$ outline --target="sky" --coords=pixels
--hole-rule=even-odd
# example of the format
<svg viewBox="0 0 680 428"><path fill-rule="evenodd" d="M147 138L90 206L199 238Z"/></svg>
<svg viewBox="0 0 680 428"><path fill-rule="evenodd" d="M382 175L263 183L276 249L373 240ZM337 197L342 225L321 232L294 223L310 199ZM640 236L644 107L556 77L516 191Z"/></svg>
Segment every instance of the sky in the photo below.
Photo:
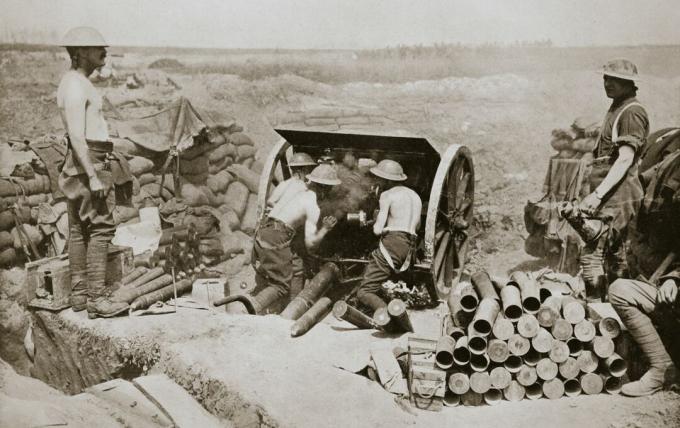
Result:
<svg viewBox="0 0 680 428"><path fill-rule="evenodd" d="M0 0L0 42L57 43L60 36L73 26L88 25L99 29L111 45L234 48L351 49L420 44L449 43L477 44L498 42L509 43L520 40L531 41L550 39L557 46L680 44L680 0L379 0L85 0Z"/></svg>

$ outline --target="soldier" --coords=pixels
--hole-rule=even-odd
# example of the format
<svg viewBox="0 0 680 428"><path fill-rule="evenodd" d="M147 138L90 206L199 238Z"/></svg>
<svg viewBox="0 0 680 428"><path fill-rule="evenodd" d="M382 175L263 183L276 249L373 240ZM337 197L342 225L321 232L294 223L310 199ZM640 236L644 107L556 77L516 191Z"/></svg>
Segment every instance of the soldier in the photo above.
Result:
<svg viewBox="0 0 680 428"><path fill-rule="evenodd" d="M630 279L618 279L609 287L609 299L629 332L649 361L650 369L637 381L625 384L622 389L622 393L629 396L643 396L652 394L673 381L676 371L672 361L680 364L680 347L677 341L680 330L680 302L678 290L680 283L680 179L680 151L670 156L660 164L645 192L645 198L637 219L631 222L629 232L628 264L630 269ZM652 319L664 328L661 336L652 323ZM662 335L666 340L668 350L663 346Z"/></svg>
<svg viewBox="0 0 680 428"><path fill-rule="evenodd" d="M293 197L296 193L306 191L307 187L305 181L307 176L317 165L309 154L300 152L294 154L291 160L288 164L291 174L290 178L277 185L267 201L268 207L273 207L281 198L284 194L288 197Z"/></svg>
<svg viewBox="0 0 680 428"><path fill-rule="evenodd" d="M369 170L376 178L376 185L381 191L379 201L379 211L373 227L374 234L381 237L379 247L373 251L371 259L364 272L362 282L357 292L357 297L361 303L369 307L374 311L388 305L380 296L383 283L395 273L403 273L410 267L415 250L417 238L416 231L420 223L422 204L421 200L417 193L411 189L400 184L407 179L400 164L392 160L383 160L375 166Z"/></svg>
<svg viewBox="0 0 680 428"><path fill-rule="evenodd" d="M267 206L269 210L280 201L285 204L287 202L281 198L291 199L297 197L299 193L307 191L306 176L311 173L314 168L317 164L308 153L301 152L296 152L288 164L291 173L291 177L281 183L276 187L267 201ZM293 269L293 277L291 283L289 296L292 300L304 287L304 259L307 253L304 243L304 233L297 233L295 238L291 244L291 248L294 256L292 261Z"/></svg>
<svg viewBox="0 0 680 428"><path fill-rule="evenodd" d="M591 288L600 288L605 280L603 262L604 258L611 259L615 276L621 276L625 271L625 251L623 247L626 227L638 208L643 195L642 187L638 177L637 165L640 154L649 132L649 122L646 111L636 98L638 75L637 67L630 61L621 59L608 62L602 69L606 95L613 100L601 128L600 137L594 152L594 159L590 179L591 189L595 190L583 199L580 206L583 211L592 213L608 223L608 231L599 239L587 245L581 258L585 281Z"/></svg>
<svg viewBox="0 0 680 428"><path fill-rule="evenodd" d="M106 285L106 268L108 245L114 234L115 226L112 214L117 202L129 201L132 187L132 178L127 162L124 157L113 151L113 145L109 138L107 124L102 114L102 98L87 77L105 64L107 43L97 30L87 27L78 27L66 32L62 46L66 48L71 60L71 69L64 74L59 85L56 98L62 120L67 132L68 150L59 178L59 186L67 199L69 227L68 249L72 286L71 304L74 311L87 310L89 318L114 316L128 309L127 303L111 302Z"/></svg>
<svg viewBox="0 0 680 428"><path fill-rule="evenodd" d="M289 294L293 275L293 255L291 244L298 230L304 226L304 242L307 249L314 250L323 238L338 222L333 216L323 217L321 229L317 227L320 215L318 201L326 197L333 186L341 184L333 167L327 164L318 165L306 178L309 182L307 190L301 191L292 187L287 190L293 194L284 191L267 216L260 224L254 237L253 256L253 266L256 272L257 292L250 302L256 313L260 313L275 301Z"/></svg>

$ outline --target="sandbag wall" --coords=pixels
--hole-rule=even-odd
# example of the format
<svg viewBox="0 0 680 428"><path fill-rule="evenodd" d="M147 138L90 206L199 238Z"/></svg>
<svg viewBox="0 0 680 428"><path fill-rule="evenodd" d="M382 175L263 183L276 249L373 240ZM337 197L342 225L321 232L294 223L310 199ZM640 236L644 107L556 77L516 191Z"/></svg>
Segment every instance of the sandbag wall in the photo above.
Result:
<svg viewBox="0 0 680 428"><path fill-rule="evenodd" d="M139 208L150 205L158 206L163 220L173 225L194 224L201 238L201 253L205 255L204 263L213 264L228 260L227 273L236 273L250 261L251 236L255 229L257 192L262 164L254 159L256 149L253 142L238 125L218 126L210 128L194 139L195 145L179 154L179 189L175 189L174 171L177 164L171 165L163 171L162 162L139 156L127 156L133 178L132 206L117 206L114 212L114 220L117 225L138 220ZM7 209L17 202L19 218L28 234L40 250L40 258L48 255L47 245L49 233L61 233L57 252L61 254L68 236L68 225L65 202L54 203L49 175L33 172L44 168L36 157L29 165L21 165L22 173L32 178L12 177L0 179L0 267L9 267L26 262L22 243L19 239L12 210ZM49 207L52 214L41 220L39 207L43 204L43 212ZM43 225L41 221L52 221L52 225Z"/></svg>
<svg viewBox="0 0 680 428"><path fill-rule="evenodd" d="M24 246L30 250L29 239L36 248L41 256L47 253L45 246L46 237L56 232L56 226L57 222L61 223L60 227L62 231L66 230L65 204L51 205L53 201L49 177L40 167L38 160L34 160L29 163L25 163L17 166L12 176L0 178L0 267L10 267L26 261L27 257L24 251ZM17 226L17 222L22 225L25 235ZM31 259L36 259L36 254L30 254ZM45 211L51 211L48 219Z"/></svg>

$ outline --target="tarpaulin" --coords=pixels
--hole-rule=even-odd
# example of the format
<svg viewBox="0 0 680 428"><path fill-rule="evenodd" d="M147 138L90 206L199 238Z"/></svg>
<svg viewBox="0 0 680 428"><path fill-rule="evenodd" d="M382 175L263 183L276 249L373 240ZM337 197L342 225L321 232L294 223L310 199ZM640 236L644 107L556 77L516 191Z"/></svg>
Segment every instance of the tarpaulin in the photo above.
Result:
<svg viewBox="0 0 680 428"><path fill-rule="evenodd" d="M166 108L156 113L139 118L122 120L114 119L108 119L112 135L129 140L142 147L155 152L165 152L175 147L180 151L193 145L193 138L201 133L208 125L187 98L181 97Z"/></svg>

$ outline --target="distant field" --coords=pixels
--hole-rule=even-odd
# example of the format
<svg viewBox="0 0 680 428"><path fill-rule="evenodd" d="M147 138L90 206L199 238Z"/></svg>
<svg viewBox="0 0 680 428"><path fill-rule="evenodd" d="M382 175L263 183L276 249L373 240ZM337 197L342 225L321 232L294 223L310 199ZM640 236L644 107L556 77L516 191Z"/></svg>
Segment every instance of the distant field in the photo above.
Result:
<svg viewBox="0 0 680 428"><path fill-rule="evenodd" d="M115 63L135 68L147 66L157 59L170 58L179 60L183 66L181 72L187 74L232 74L251 81L291 74L322 83L334 84L360 81L369 82L401 83L409 81L439 79L449 77L477 77L508 73L527 75L569 71L596 70L607 60L613 58L627 58L638 64L642 74L657 77L676 77L680 68L680 45L658 46L566 48L556 47L467 47L451 45L433 47L406 47L371 50L335 50L215 49L112 47L110 51ZM0 50L31 51L50 51L63 52L60 48L52 46L22 45L5 45L0 45Z"/></svg>

